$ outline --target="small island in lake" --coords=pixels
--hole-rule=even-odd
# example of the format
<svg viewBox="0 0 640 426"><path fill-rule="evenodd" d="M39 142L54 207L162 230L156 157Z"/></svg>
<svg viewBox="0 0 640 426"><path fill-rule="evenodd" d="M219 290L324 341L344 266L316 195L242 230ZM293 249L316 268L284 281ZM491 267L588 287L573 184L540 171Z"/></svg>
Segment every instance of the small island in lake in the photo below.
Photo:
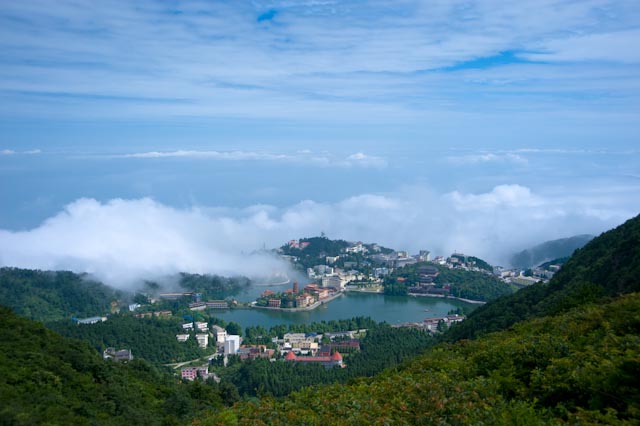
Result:
<svg viewBox="0 0 640 426"><path fill-rule="evenodd" d="M315 283L307 284L301 291L297 281L293 283L293 287L283 292L276 292L269 290L265 290L257 300L251 304L253 307L258 308L279 310L294 311L311 310L316 308L325 303L330 301L343 294L342 290L331 287L322 287Z"/></svg>

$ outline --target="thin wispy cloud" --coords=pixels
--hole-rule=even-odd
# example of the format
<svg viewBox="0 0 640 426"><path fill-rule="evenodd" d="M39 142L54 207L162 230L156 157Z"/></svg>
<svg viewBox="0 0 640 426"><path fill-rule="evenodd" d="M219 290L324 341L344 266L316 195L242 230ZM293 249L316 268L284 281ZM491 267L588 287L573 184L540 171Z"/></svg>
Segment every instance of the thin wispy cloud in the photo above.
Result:
<svg viewBox="0 0 640 426"><path fill-rule="evenodd" d="M10 96L14 114L24 115L55 99L59 109L48 109L48 114L72 112L74 116L233 117L320 119L420 119L415 113L469 109L475 113L510 110L515 92L535 108L552 111L572 109L599 110L596 106L574 102L575 93L599 98L627 98L618 109L638 104L637 65L640 61L636 47L640 35L639 12L635 2L617 1L568 2L557 0L505 3L496 8L493 1L401 1L390 11L386 2L206 2L188 1L177 4L149 0L132 4L128 2L81 3L61 0L53 9L45 1L5 2L0 9L0 34L5 61L0 72L0 89ZM510 70L505 77L494 76L496 70ZM575 69L580 68L581 78L575 78ZM606 92L591 85L600 84Z"/></svg>
<svg viewBox="0 0 640 426"><path fill-rule="evenodd" d="M22 151L18 151L11 149L3 149L1 150L0 151L0 155L8 156L13 155L35 155L40 154L43 152L39 149L35 149Z"/></svg>
<svg viewBox="0 0 640 426"><path fill-rule="evenodd" d="M447 161L452 164L459 165L468 165L490 163L507 164L509 163L519 165L524 165L528 164L528 160L524 157L520 155L511 153L502 154L490 153L482 153L480 154L473 154L457 156L451 156L447 157Z"/></svg>
<svg viewBox="0 0 640 426"><path fill-rule="evenodd" d="M387 167L387 160L382 157L358 152L345 157L341 157L324 152L316 153L310 150L304 150L289 154L280 154L267 152L245 151L187 150L178 150L174 151L150 151L106 156L110 158L153 159L180 158L216 160L221 161L252 161L283 162L313 165L324 167L349 167L382 168Z"/></svg>

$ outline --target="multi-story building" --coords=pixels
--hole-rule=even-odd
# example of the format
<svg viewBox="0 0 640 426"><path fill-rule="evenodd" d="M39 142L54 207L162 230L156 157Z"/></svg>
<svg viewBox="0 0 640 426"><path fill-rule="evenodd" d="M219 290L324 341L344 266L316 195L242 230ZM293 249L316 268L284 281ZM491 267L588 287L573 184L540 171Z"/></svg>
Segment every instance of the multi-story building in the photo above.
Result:
<svg viewBox="0 0 640 426"><path fill-rule="evenodd" d="M216 339L216 343L219 345L223 345L226 339L227 335L227 333L225 329L217 325L213 325L211 328L214 335Z"/></svg>
<svg viewBox="0 0 640 426"><path fill-rule="evenodd" d="M189 309L193 311L201 311L206 309L207 307L207 305L203 302L192 302L194 303L189 303Z"/></svg>
<svg viewBox="0 0 640 426"><path fill-rule="evenodd" d="M184 379L194 381L197 377L197 368L193 367L185 367L181 369L181 378Z"/></svg>
<svg viewBox="0 0 640 426"><path fill-rule="evenodd" d="M224 355L236 355L239 350L241 342L240 336L236 335L228 335L225 340L224 345Z"/></svg>
<svg viewBox="0 0 640 426"><path fill-rule="evenodd" d="M207 348L208 344L208 340L209 336L208 333L200 333L195 335L198 342L199 347L202 348Z"/></svg>
<svg viewBox="0 0 640 426"><path fill-rule="evenodd" d="M277 298L272 298L268 300L268 306L272 308L280 308L282 303L281 299Z"/></svg>
<svg viewBox="0 0 640 426"><path fill-rule="evenodd" d="M212 309L228 309L229 306L227 301L223 300L213 300L211 301L207 301L206 303L206 307Z"/></svg>

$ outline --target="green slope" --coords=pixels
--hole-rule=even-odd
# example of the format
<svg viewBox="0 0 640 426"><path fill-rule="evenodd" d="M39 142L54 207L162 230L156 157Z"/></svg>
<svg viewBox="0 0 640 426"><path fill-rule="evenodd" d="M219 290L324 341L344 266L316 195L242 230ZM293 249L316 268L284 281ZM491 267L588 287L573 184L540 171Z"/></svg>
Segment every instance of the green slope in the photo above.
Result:
<svg viewBox="0 0 640 426"><path fill-rule="evenodd" d="M134 360L126 365L105 361L86 343L64 338L45 328L42 324L16 316L8 308L0 307L0 425L148 425L183 424L192 416L205 411L223 408L223 392L216 385L192 384L179 384L169 376L158 371L143 360Z"/></svg>
<svg viewBox="0 0 640 426"><path fill-rule="evenodd" d="M640 291L640 215L592 240L584 247L576 251L548 284L537 284L523 289L510 296L503 297L475 310L466 321L451 329L447 336L450 341L476 337L486 333L505 329L520 321L530 318L561 313L571 308L587 303L594 302L624 294Z"/></svg>
<svg viewBox="0 0 640 426"><path fill-rule="evenodd" d="M640 389L636 381L640 371L640 295L633 294L605 305L581 307L559 316L542 318L520 324L512 330L492 334L478 340L438 346L400 370L387 372L372 379L362 379L345 386L337 385L307 389L284 399L265 398L257 402L239 404L223 413L205 417L202 424L304 425L419 424L466 425L489 424L524 425L570 423L575 424L636 424L640 419Z"/></svg>
<svg viewBox="0 0 640 426"><path fill-rule="evenodd" d="M89 279L87 275L81 275L65 271L53 272L0 267L0 304L11 308L18 314L25 317L46 322L77 317L85 317L103 315L109 312L111 302L120 299L123 294L101 283Z"/></svg>

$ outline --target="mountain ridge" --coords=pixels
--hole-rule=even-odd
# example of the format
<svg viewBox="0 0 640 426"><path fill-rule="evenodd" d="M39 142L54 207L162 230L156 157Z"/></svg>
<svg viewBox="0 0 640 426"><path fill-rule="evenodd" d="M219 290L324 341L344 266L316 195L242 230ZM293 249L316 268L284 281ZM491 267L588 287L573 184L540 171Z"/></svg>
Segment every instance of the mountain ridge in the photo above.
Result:
<svg viewBox="0 0 640 426"><path fill-rule="evenodd" d="M510 260L511 266L520 269L528 269L539 265L543 263L554 259L571 256L575 250L581 248L594 238L594 235L584 234L547 241L532 247L513 254Z"/></svg>

